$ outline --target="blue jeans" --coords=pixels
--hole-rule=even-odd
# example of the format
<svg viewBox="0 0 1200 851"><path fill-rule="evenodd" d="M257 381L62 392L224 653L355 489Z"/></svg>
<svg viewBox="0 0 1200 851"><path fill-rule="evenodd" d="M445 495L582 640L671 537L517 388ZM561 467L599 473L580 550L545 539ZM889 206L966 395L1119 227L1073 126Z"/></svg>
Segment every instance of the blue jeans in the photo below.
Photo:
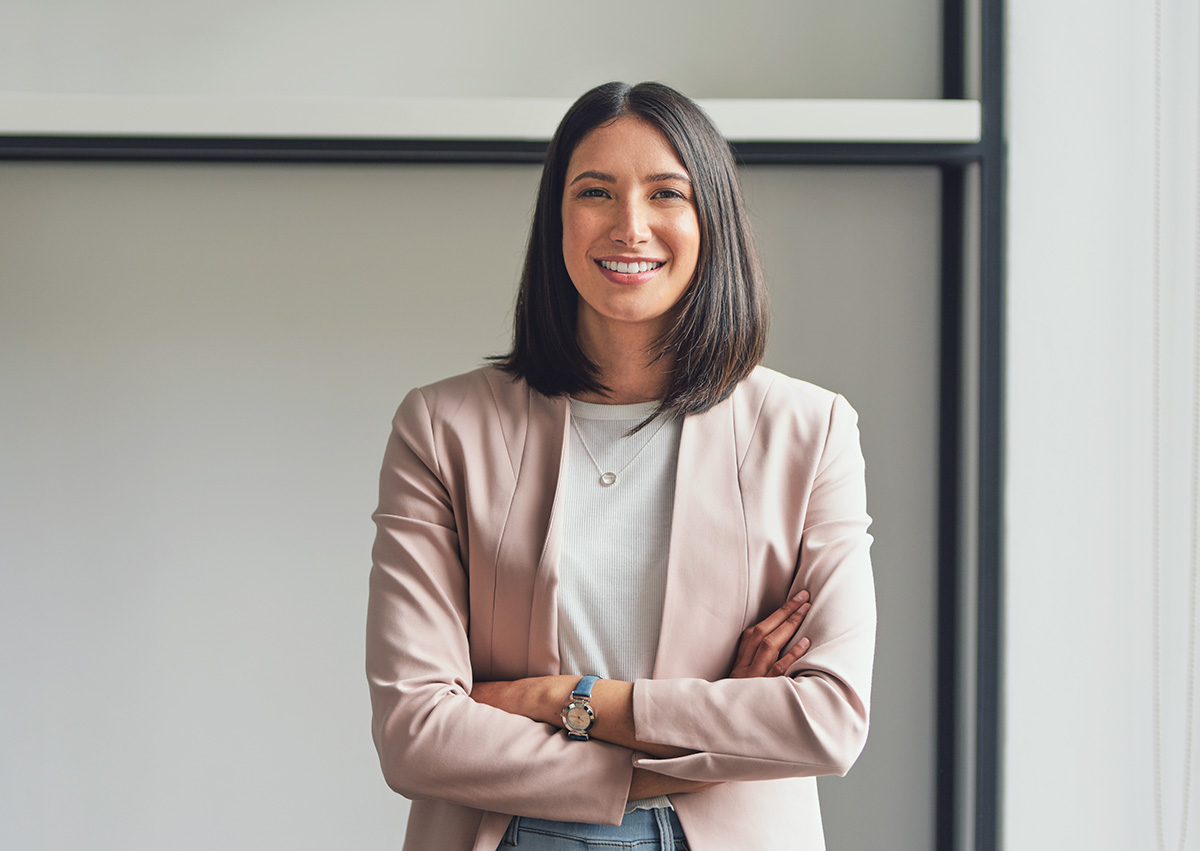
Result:
<svg viewBox="0 0 1200 851"><path fill-rule="evenodd" d="M620 849L634 849L638 851L688 851L689 847L680 823L674 810L666 808L636 810L626 814L620 826L555 821L524 817L514 817L497 851L516 846L524 851L616 851Z"/></svg>

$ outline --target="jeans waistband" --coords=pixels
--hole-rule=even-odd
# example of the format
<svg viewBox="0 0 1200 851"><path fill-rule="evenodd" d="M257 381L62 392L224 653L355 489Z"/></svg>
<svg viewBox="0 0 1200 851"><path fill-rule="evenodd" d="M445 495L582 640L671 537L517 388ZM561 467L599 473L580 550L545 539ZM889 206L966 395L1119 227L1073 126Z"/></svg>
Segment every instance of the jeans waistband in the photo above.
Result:
<svg viewBox="0 0 1200 851"><path fill-rule="evenodd" d="M620 825L602 825L541 819L517 816L512 819L500 847L521 847L523 837L527 845L539 838L542 842L560 840L563 848L579 848L580 844L590 842L605 843L604 847L616 849L626 848L647 851L654 849L674 850L686 839L681 824L673 809L667 808L633 810L625 815Z"/></svg>

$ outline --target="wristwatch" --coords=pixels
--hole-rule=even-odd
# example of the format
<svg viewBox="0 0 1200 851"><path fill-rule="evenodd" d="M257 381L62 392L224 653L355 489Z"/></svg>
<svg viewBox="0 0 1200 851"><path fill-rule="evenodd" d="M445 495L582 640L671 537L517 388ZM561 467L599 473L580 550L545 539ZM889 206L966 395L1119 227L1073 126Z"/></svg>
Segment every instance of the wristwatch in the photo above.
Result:
<svg viewBox="0 0 1200 851"><path fill-rule="evenodd" d="M590 704L591 693L594 684L601 677L589 675L584 677L580 680L571 694L571 701L562 709L561 714L565 727L565 732L568 738L577 741L586 741L590 738L587 731L595 724L596 715Z"/></svg>

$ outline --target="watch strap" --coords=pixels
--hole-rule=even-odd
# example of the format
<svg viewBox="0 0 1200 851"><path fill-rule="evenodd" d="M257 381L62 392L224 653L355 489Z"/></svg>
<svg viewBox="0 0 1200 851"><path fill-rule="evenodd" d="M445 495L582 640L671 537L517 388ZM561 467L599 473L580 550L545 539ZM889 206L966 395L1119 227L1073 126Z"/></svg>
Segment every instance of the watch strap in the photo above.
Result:
<svg viewBox="0 0 1200 851"><path fill-rule="evenodd" d="M581 678L574 689L571 694L571 698L586 698L590 699L592 690L594 685L601 677L593 675L588 675Z"/></svg>

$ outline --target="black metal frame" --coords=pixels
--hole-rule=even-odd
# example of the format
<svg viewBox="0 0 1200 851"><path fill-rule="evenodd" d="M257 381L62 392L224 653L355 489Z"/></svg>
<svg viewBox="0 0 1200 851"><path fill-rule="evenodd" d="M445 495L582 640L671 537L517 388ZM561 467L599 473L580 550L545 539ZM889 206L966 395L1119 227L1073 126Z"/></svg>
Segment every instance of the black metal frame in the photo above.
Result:
<svg viewBox="0 0 1200 851"><path fill-rule="evenodd" d="M1004 0L982 0L982 51L983 152L980 159L981 189L979 420L978 447L978 565L976 715L976 757L975 834L977 851L997 851L1001 846L1002 763L1003 721L1003 600L1004 394L1006 322L1005 291L1007 151L1005 132Z"/></svg>
<svg viewBox="0 0 1200 851"><path fill-rule="evenodd" d="M941 322L938 580L936 851L954 851L965 801L959 780L961 683L960 610L965 568L962 563L964 434L964 345L966 177L969 166L978 167L980 206L978 411L976 516L977 521L975 658L974 851L996 851L1000 848L1002 629L1003 428L1006 146L1004 136L1003 0L981 0L982 140L970 144L742 142L733 146L744 164L911 165L938 166L941 174ZM55 161L160 161L282 163L537 163L544 157L546 142L503 140L230 138L128 136L0 136L0 159ZM957 100L966 96L966 0L943 0L943 97Z"/></svg>
<svg viewBox="0 0 1200 851"><path fill-rule="evenodd" d="M324 139L134 136L0 136L0 159L53 161L216 162L368 164L457 163L489 164L541 162L548 143L541 141L412 139ZM970 164L981 160L984 148L981 143L734 142L737 158L747 165L869 165L892 164L941 166Z"/></svg>

